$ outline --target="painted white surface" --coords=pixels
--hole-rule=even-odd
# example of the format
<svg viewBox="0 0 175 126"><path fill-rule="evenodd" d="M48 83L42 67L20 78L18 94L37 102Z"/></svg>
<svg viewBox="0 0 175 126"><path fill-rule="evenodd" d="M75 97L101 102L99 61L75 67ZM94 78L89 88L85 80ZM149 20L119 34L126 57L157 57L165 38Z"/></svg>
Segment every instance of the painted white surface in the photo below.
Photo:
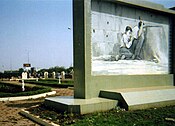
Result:
<svg viewBox="0 0 175 126"><path fill-rule="evenodd" d="M154 62L149 61L137 60L126 60L112 61L94 60L92 63L92 75L96 76L99 75L129 75L150 74L168 74L168 66L165 64L158 64Z"/></svg>

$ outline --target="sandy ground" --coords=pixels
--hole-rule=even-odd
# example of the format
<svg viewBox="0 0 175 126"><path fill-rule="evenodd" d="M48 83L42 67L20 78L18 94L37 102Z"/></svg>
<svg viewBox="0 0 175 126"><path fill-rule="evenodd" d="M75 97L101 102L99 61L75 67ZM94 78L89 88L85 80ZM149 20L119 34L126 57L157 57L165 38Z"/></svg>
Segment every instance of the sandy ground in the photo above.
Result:
<svg viewBox="0 0 175 126"><path fill-rule="evenodd" d="M30 100L19 101L7 102L0 102L0 126L40 126L34 122L31 121L20 115L19 113L21 110L22 109L30 107L34 105L36 105L42 103L44 100L44 98L40 98L42 99ZM52 89L57 91L56 96L72 96L73 94L73 90L69 89Z"/></svg>

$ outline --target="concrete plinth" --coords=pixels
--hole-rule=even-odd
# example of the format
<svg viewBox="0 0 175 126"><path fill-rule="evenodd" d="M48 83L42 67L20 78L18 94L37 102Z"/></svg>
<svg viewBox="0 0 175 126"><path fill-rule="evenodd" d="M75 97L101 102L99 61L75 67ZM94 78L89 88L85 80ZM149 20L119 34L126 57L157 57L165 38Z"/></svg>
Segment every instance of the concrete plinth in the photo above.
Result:
<svg viewBox="0 0 175 126"><path fill-rule="evenodd" d="M159 107L171 105L175 105L175 87L173 86L162 86L160 87L156 87L138 88L125 89L117 90L101 90L100 95L100 97L106 98L119 100L119 104L125 108L126 110L130 110L143 109L155 107Z"/></svg>
<svg viewBox="0 0 175 126"><path fill-rule="evenodd" d="M84 114L96 112L109 110L115 108L117 106L118 102L117 100L113 100L102 98L83 99L76 99L70 96L66 96L62 97L58 96L59 97L54 97L46 98L44 104L49 108L56 110L56 111L60 111L65 112L65 111L69 113L73 113Z"/></svg>

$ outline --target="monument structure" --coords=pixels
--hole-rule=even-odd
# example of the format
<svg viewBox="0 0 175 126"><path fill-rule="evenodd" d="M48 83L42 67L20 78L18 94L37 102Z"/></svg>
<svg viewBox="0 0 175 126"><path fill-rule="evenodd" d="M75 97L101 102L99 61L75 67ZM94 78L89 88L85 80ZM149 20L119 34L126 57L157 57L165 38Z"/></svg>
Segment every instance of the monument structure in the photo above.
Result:
<svg viewBox="0 0 175 126"><path fill-rule="evenodd" d="M133 109L142 109L152 107L162 106L175 104L175 98L174 75L173 77L174 69L174 51L173 51L175 39L174 40L175 27L174 23L175 11L170 10L165 8L161 5L139 0L74 0L73 4L74 50L74 98L66 97L60 97L48 98L44 101L46 105L64 111L81 113L82 114L91 112L108 110L114 108L118 105L128 110Z"/></svg>
<svg viewBox="0 0 175 126"><path fill-rule="evenodd" d="M48 79L48 72L44 72L44 78L47 79Z"/></svg>

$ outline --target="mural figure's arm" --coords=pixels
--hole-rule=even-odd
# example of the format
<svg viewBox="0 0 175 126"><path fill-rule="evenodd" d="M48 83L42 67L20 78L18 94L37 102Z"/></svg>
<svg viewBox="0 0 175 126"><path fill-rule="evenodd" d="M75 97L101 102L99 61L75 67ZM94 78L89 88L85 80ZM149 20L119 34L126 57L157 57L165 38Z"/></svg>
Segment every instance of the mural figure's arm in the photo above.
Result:
<svg viewBox="0 0 175 126"><path fill-rule="evenodd" d="M124 35L123 38L123 42L125 45L125 47L129 49L131 47L132 43L132 39Z"/></svg>
<svg viewBox="0 0 175 126"><path fill-rule="evenodd" d="M138 33L138 37L140 37L142 33L143 29L143 22L141 20L141 25L139 30Z"/></svg>

